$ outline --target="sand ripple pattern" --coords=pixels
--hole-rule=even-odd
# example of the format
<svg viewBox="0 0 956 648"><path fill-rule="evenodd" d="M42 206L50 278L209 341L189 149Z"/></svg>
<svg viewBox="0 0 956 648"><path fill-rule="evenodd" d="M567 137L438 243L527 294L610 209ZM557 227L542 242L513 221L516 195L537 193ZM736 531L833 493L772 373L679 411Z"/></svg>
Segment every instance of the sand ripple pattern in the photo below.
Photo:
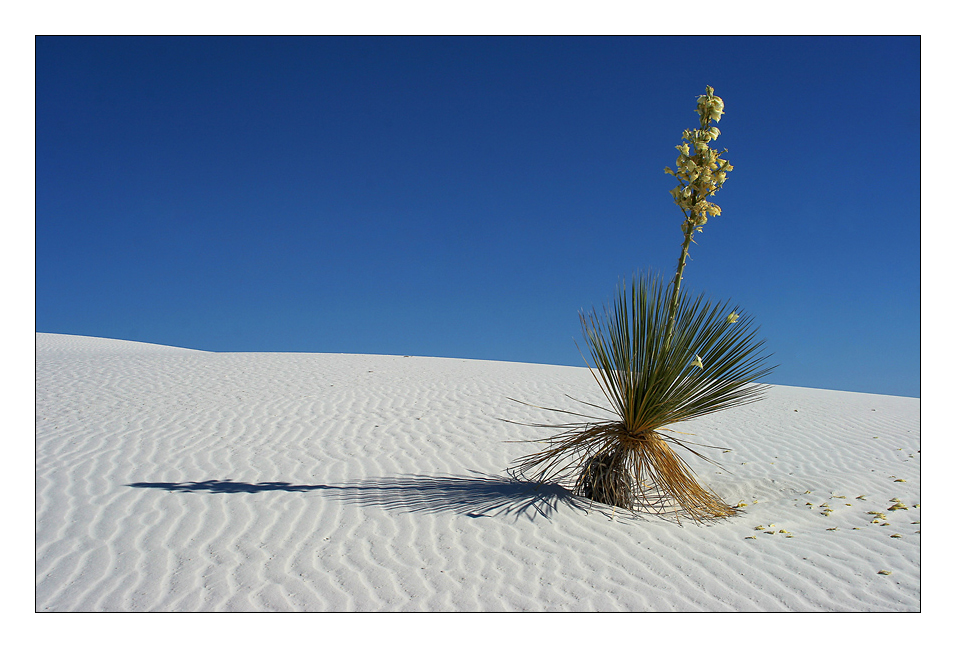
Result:
<svg viewBox="0 0 956 648"><path fill-rule="evenodd" d="M531 446L505 442L536 437L537 431L500 421L559 422L567 418L514 403L509 397L549 407L575 408L565 394L600 402L600 392L586 369L472 360L332 354L212 353L87 337L37 334L36 407L36 611L470 611L919 610L919 400L787 387L774 387L763 402L685 424L680 429L733 452L708 451L724 468L693 461L700 478L732 504L745 504L742 515L722 523L698 527L652 516L627 516L576 498L559 485L535 489L507 478L505 469Z"/></svg>

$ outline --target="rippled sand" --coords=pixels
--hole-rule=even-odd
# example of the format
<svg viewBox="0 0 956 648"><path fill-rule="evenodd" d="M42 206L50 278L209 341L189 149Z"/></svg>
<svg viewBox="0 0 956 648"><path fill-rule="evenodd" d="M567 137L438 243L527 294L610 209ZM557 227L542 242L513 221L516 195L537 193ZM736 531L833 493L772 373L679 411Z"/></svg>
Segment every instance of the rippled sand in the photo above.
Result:
<svg viewBox="0 0 956 648"><path fill-rule="evenodd" d="M588 369L474 360L333 354L211 353L122 341L40 333L36 334L36 610L195 610L652 611L920 610L920 399L774 386L763 401L678 426L701 443L731 448L733 452L707 451L724 469L688 457L702 481L731 504L747 504L735 518L702 527L652 515L632 516L573 497L558 485L534 490L507 477L504 469L533 446L509 441L534 438L539 431L501 421L560 422L568 418L515 403L509 397L548 407L580 409L566 394L600 404L602 396Z"/></svg>

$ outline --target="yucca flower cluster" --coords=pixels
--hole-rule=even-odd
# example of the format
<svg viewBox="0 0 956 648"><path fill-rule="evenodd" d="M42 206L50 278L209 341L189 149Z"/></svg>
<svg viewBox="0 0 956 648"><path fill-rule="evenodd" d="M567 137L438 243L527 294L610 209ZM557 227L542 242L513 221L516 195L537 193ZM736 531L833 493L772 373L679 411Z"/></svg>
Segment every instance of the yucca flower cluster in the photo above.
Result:
<svg viewBox="0 0 956 648"><path fill-rule="evenodd" d="M706 85L705 94L698 97L696 111L699 115L700 129L686 129L682 136L683 143L676 147L679 152L676 171L666 166L664 172L678 178L679 185L670 191L675 202L682 211L685 217L682 226L684 241L672 285L666 341L668 345L673 335L678 300L684 268L694 233L702 231L702 227L707 221L707 215L716 216L722 212L719 206L706 200L723 186L728 174L734 167L709 145L721 134L717 127L709 124L719 122L724 112L724 101L714 94L714 88Z"/></svg>
<svg viewBox="0 0 956 648"><path fill-rule="evenodd" d="M711 121L718 123L724 111L724 103L720 97L714 96L712 87L707 86L705 95L699 96L696 111L700 117L700 129L685 129L682 137L683 143L676 147L680 154L676 161L677 171L665 166L665 173L672 175L678 179L679 185L670 191L675 202L685 215L685 221L682 227L685 235L690 237L707 222L707 215L716 216L721 213L720 207L706 200L722 187L728 173L734 168L727 160L721 158L721 153L710 146L720 135L719 128L710 125Z"/></svg>

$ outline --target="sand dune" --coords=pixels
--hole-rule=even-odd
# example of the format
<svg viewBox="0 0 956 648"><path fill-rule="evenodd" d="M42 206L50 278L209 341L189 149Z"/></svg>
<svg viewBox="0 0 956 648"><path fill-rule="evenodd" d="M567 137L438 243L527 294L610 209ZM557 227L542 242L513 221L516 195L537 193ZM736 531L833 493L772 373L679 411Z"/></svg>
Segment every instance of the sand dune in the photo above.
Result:
<svg viewBox="0 0 956 648"><path fill-rule="evenodd" d="M920 404L919 399L775 386L761 402L680 425L702 442L733 449L707 451L723 468L688 457L703 482L732 504L747 504L735 518L702 527L650 515L630 516L574 497L557 485L534 490L507 477L504 469L532 446L505 442L536 437L538 431L501 421L561 422L561 415L529 408L508 399L574 409L566 394L601 403L601 393L587 369L475 360L335 354L211 353L123 341L37 333L36 346L36 611L198 610L647 611L912 611L920 609Z"/></svg>

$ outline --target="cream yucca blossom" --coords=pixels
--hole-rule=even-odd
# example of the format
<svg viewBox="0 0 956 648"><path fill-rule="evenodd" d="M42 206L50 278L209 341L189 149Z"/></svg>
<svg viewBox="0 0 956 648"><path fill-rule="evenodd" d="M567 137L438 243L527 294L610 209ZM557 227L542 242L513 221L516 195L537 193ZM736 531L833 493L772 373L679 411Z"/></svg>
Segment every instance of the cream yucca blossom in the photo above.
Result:
<svg viewBox="0 0 956 648"><path fill-rule="evenodd" d="M706 94L699 97L697 111L703 119L706 115L708 123L711 120L719 122L724 110L724 104L721 98L713 95L713 88L707 85Z"/></svg>

